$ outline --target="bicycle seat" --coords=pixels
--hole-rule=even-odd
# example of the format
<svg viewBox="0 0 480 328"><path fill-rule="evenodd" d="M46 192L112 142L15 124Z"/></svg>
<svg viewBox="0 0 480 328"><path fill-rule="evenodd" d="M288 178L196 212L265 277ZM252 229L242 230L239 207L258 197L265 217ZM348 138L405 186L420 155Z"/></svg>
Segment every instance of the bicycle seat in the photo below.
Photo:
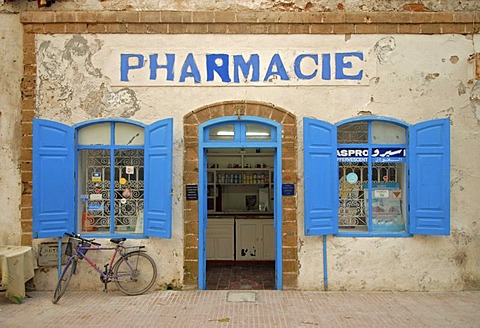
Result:
<svg viewBox="0 0 480 328"><path fill-rule="evenodd" d="M128 239L126 238L122 237L124 238L114 238L110 239L110 242L117 244L119 244L119 243L124 241Z"/></svg>

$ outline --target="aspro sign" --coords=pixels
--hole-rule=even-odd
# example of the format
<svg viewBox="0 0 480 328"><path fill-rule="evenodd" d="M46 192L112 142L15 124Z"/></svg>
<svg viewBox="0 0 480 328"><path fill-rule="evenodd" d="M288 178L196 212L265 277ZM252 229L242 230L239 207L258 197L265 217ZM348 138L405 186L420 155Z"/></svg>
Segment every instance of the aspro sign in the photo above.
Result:
<svg viewBox="0 0 480 328"><path fill-rule="evenodd" d="M363 85L367 84L374 68L374 61L369 59L368 52L359 50L328 52L323 51L283 49L284 50L254 52L236 51L189 52L184 50L159 51L155 50L136 51L114 50L112 54L119 68L117 77L111 76L114 85L133 86L189 86L193 85L208 86L243 86L298 85Z"/></svg>
<svg viewBox="0 0 480 328"><path fill-rule="evenodd" d="M373 148L371 151L372 162L405 162L406 158L406 148ZM367 162L370 151L368 148L337 148L337 162Z"/></svg>

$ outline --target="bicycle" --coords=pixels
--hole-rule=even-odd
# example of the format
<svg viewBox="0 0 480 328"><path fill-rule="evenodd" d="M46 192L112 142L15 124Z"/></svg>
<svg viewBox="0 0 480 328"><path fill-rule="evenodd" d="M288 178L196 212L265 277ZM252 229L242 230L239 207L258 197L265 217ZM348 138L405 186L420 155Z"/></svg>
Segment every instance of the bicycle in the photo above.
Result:
<svg viewBox="0 0 480 328"><path fill-rule="evenodd" d="M75 274L77 266L79 260L84 259L100 274L100 279L104 285L104 292L106 292L108 283L114 281L119 290L128 295L141 295L148 291L153 285L157 276L157 268L153 259L146 253L145 246L137 246L127 247L123 245L127 238L113 238L109 241L117 245L113 247L103 247L100 243L94 242L94 239L86 239L77 234L65 233L65 236L70 237L66 247L65 253L68 257L67 261L56 286L52 301L55 305L58 302L65 292L73 274ZM103 270L85 254L89 251L105 251L112 250L114 251L109 263L105 264ZM117 256L121 256L116 261Z"/></svg>

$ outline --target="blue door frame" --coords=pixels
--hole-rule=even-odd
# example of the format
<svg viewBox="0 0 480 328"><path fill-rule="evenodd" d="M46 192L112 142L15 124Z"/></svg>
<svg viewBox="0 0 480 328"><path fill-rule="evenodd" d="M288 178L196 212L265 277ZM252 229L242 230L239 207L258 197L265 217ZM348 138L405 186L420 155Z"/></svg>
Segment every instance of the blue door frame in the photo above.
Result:
<svg viewBox="0 0 480 328"><path fill-rule="evenodd" d="M251 116L228 116L210 120L199 125L199 151L198 156L199 160L198 217L198 287L201 291L206 289L206 231L208 223L207 198L207 149L218 148L275 148L274 157L274 219L275 241L275 290L281 290L283 286L283 282L282 275L283 271L282 264L282 196L281 192L282 178L282 149L281 145L282 139L282 133L281 124L271 120L259 117ZM231 141L210 141L208 138L208 131L210 127L226 124L245 124L247 123L260 124L270 127L272 132L272 141L246 141L244 136L235 136L235 139ZM245 129L238 129L244 132Z"/></svg>

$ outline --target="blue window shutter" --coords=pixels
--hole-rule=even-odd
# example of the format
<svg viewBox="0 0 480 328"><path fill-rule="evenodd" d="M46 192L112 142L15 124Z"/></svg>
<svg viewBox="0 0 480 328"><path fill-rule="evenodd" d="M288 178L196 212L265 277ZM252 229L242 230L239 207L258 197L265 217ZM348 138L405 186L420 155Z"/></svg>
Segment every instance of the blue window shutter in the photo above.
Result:
<svg viewBox="0 0 480 328"><path fill-rule="evenodd" d="M336 159L337 141L337 135L335 126L325 122L313 119L305 118L303 122L304 132L304 173L305 235L317 235L336 234L338 231L338 170Z"/></svg>
<svg viewBox="0 0 480 328"><path fill-rule="evenodd" d="M449 119L437 119L439 120L426 121L410 127L409 154L410 186L410 213L409 232L413 234L440 235L449 235L450 231L450 126Z"/></svg>
<svg viewBox="0 0 480 328"><path fill-rule="evenodd" d="M173 123L173 119L165 119L154 123L145 129L145 159L144 168L145 172L144 193L144 223L145 235L150 236L164 238L171 238L172 216L172 163Z"/></svg>
<svg viewBox="0 0 480 328"><path fill-rule="evenodd" d="M51 121L39 119L33 119L33 238L60 237L66 232L74 232L74 129L66 125Z"/></svg>

